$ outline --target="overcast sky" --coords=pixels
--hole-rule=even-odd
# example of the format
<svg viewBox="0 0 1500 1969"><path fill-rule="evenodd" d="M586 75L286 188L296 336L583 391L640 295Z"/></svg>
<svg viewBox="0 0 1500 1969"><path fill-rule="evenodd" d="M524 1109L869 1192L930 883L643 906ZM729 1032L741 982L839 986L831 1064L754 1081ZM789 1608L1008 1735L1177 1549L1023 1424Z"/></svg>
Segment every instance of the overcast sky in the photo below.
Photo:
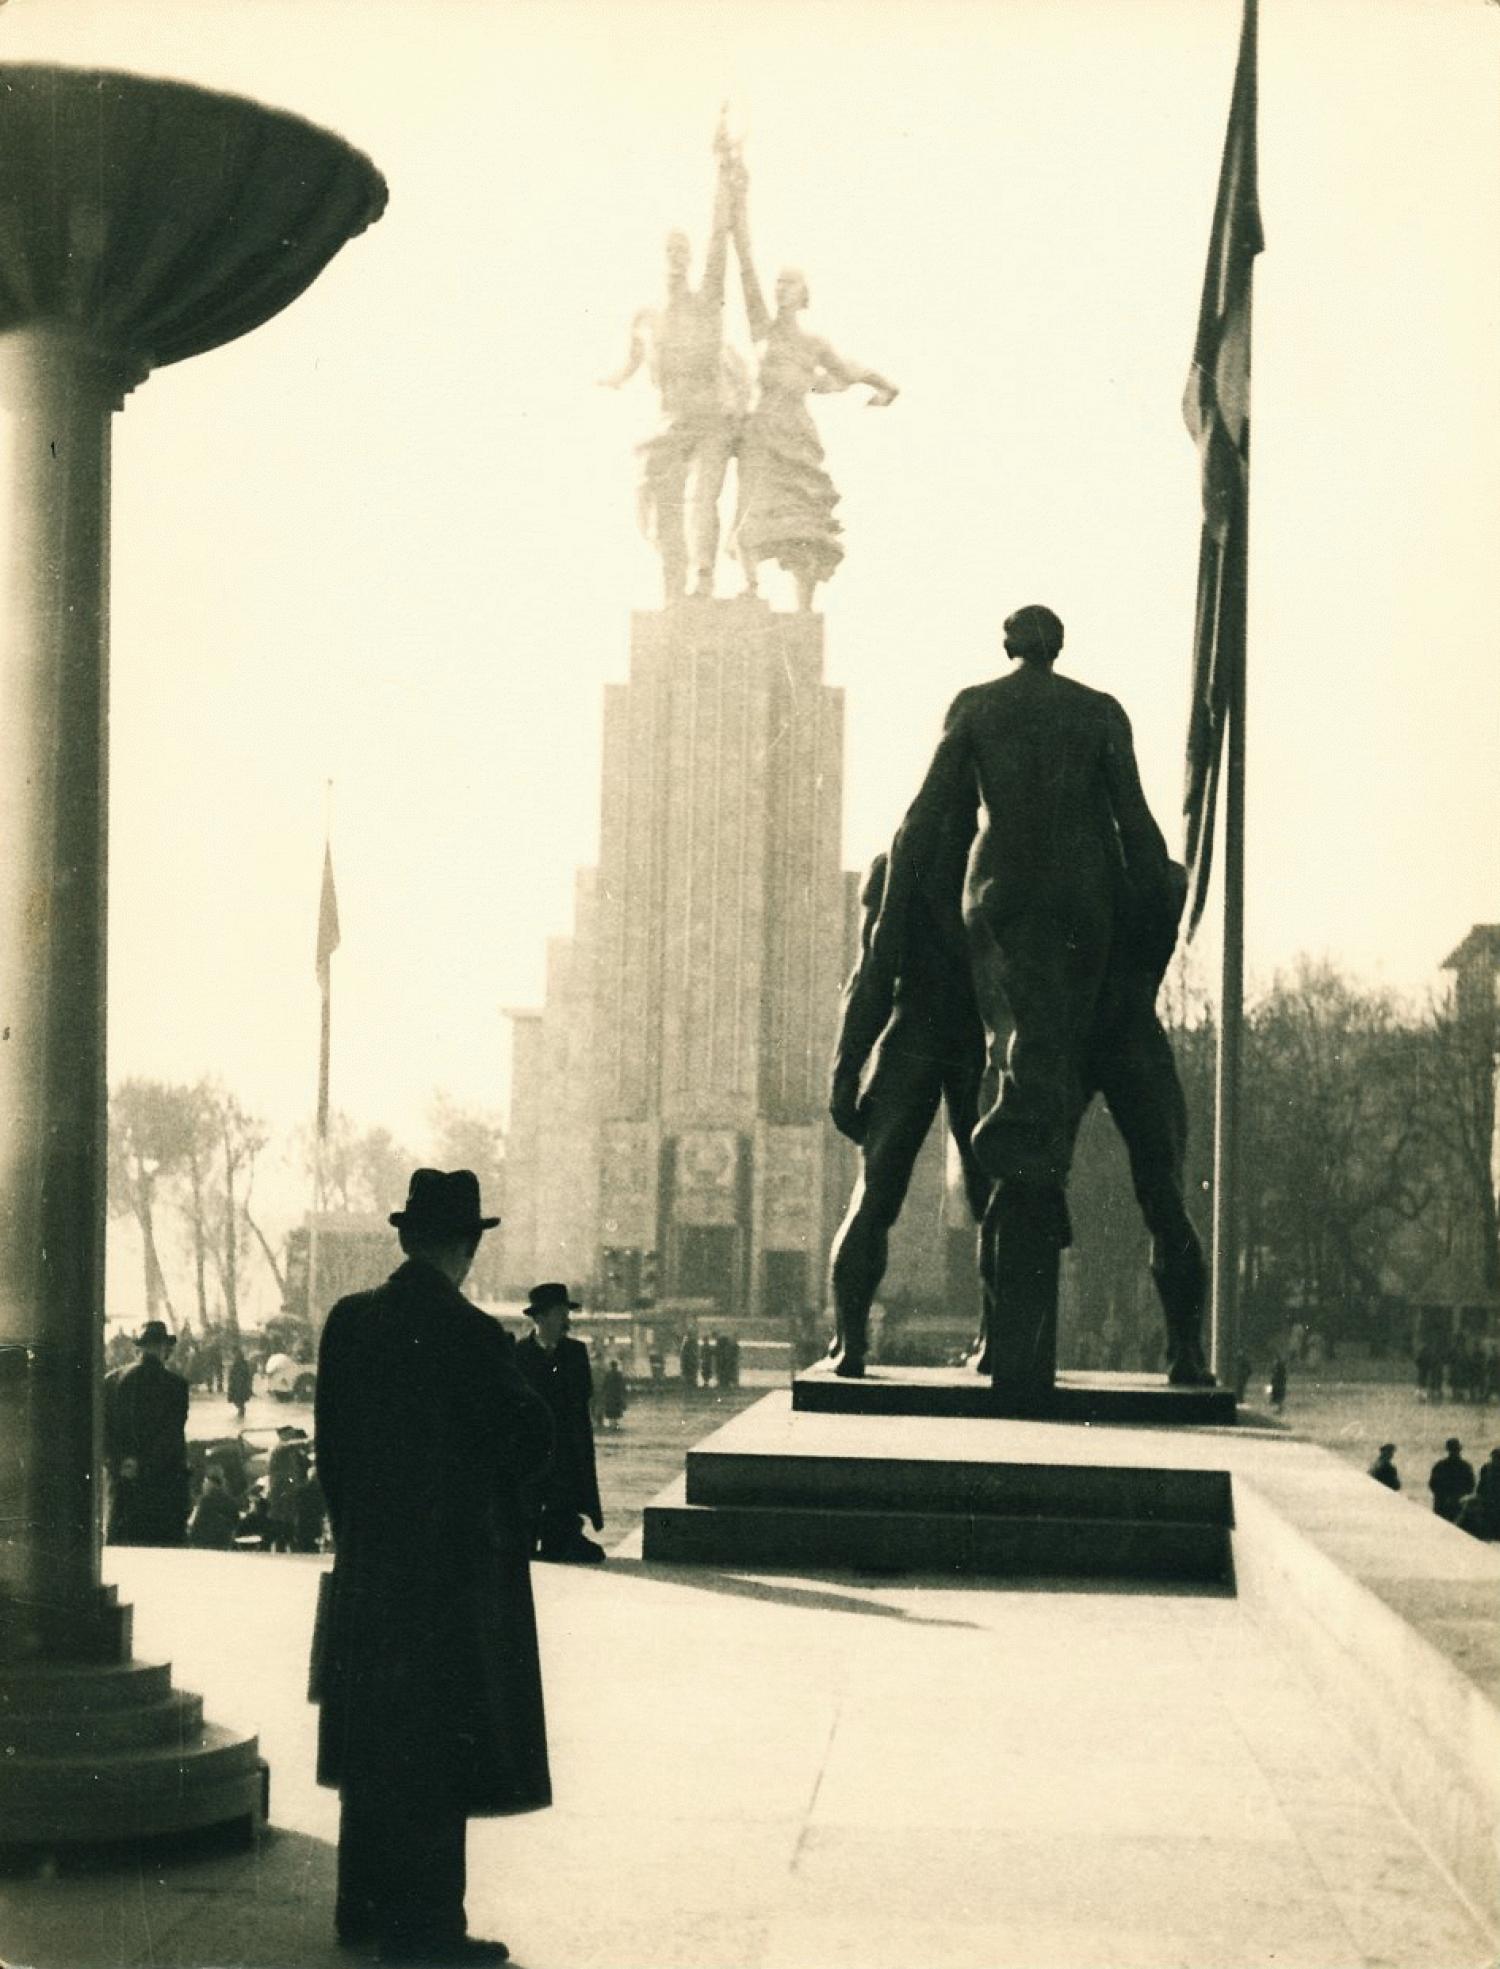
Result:
<svg viewBox="0 0 1500 1969"><path fill-rule="evenodd" d="M810 278L809 326L902 386L896 405L872 416L857 392L816 405L846 529L847 561L822 594L830 680L847 692L845 860L862 863L900 818L953 692L998 668L999 619L1035 599L1064 615L1070 673L1119 694L1133 717L1149 798L1176 842L1199 515L1195 457L1179 418L1238 32L1238 0L870 0L585 5L579 0L13 0L0 11L0 58L116 65L231 89L297 110L366 148L390 181L389 213L279 319L229 348L155 374L116 420L110 1073L221 1077L279 1128L304 1120L314 1100L318 1017L312 953L328 778L344 945L335 960L334 1102L422 1148L431 1093L503 1106L509 1006L538 1000L545 938L569 927L573 868L596 854L602 686L625 675L630 611L655 602L655 564L633 528L634 452L656 412L644 378L616 396L595 385L622 357L631 312L659 293L663 233L686 225L701 252L712 194L711 132L725 97L745 132L753 233L763 278L793 262ZM1420 989L1472 921L1500 919L1500 583L1500 9L1477 0L1262 0L1261 162L1266 236L1255 315L1248 939L1254 977L1313 950L1375 980Z"/></svg>

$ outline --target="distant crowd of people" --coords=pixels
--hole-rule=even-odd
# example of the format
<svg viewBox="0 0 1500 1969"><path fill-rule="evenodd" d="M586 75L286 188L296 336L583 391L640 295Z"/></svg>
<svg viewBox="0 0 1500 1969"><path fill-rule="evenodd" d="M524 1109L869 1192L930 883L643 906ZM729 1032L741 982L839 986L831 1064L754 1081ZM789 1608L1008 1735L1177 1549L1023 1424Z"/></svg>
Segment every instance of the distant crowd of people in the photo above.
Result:
<svg viewBox="0 0 1500 1969"><path fill-rule="evenodd" d="M684 1388L719 1386L725 1389L738 1388L740 1379L740 1343L732 1333L711 1333L700 1337L696 1329L688 1328L679 1345L679 1374Z"/></svg>
<svg viewBox="0 0 1500 1969"><path fill-rule="evenodd" d="M308 1433L295 1425L280 1426L263 1475L251 1480L249 1452L239 1440L223 1440L204 1451L195 1472L185 1433L191 1395L187 1378L168 1362L179 1342L160 1319L150 1319L129 1341L137 1358L108 1371L104 1386L104 1457L109 1496L106 1538L113 1544L311 1552L323 1550L326 1516ZM229 1374L231 1400L240 1392L234 1369L240 1366L246 1383L251 1373L242 1353L237 1353ZM249 1385L243 1386L242 1401L249 1402Z"/></svg>
<svg viewBox="0 0 1500 1969"><path fill-rule="evenodd" d="M1458 1437L1447 1438L1443 1457L1433 1464L1427 1481L1435 1514L1485 1542L1500 1540L1500 1445L1492 1449L1488 1460L1477 1473L1463 1454L1463 1443ZM1384 1443L1379 1448L1368 1475L1397 1493L1403 1488L1396 1462L1397 1444Z"/></svg>
<svg viewBox="0 0 1500 1969"><path fill-rule="evenodd" d="M1420 1397L1429 1401L1448 1399L1484 1404L1500 1398L1500 1346L1488 1338L1459 1334L1444 1342L1424 1338L1414 1356L1417 1389Z"/></svg>

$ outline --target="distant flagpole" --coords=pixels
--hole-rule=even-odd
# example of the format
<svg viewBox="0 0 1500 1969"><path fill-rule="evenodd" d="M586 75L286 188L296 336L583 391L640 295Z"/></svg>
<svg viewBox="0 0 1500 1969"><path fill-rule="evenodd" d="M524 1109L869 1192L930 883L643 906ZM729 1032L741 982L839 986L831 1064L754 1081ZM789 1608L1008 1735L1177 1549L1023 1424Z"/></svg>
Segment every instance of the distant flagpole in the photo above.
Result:
<svg viewBox="0 0 1500 1969"><path fill-rule="evenodd" d="M331 855L331 781L325 792L325 847L318 919L315 962L321 1005L319 1062L314 1149L314 1203L309 1235L308 1285L308 1316L315 1321L318 1315L319 1221L324 1209L324 1158L329 1117L331 1053L331 960L341 941L337 900Z"/></svg>
<svg viewBox="0 0 1500 1969"><path fill-rule="evenodd" d="M1254 259L1263 249L1257 182L1257 0L1245 0L1238 58L1217 193L1194 354L1184 401L1185 421L1199 449L1203 503L1185 789L1185 857L1189 872L1189 937L1202 918L1211 870L1220 774L1224 764L1224 929L1219 1018L1214 1157L1211 1359L1221 1383L1236 1379L1239 1263L1240 1093L1244 993L1244 814L1252 296Z"/></svg>

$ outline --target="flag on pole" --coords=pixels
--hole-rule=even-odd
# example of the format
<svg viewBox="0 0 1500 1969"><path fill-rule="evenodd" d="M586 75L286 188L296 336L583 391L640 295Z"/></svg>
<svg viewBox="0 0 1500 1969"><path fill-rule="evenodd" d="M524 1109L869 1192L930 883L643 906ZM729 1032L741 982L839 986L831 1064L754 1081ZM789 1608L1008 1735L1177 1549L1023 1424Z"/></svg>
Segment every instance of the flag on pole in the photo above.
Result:
<svg viewBox="0 0 1500 1969"><path fill-rule="evenodd" d="M320 1139L326 1135L329 1109L331 1018L331 960L340 943L340 930L330 846L326 843L318 921L315 968L321 994L321 1034L317 1112L317 1132Z"/></svg>
<svg viewBox="0 0 1500 1969"><path fill-rule="evenodd" d="M1203 507L1185 785L1185 858L1190 874L1189 935L1202 915L1210 875L1218 784L1227 714L1237 673L1244 665L1251 352L1251 309L1254 259L1264 246L1258 201L1256 125L1257 0L1245 0L1239 52L1212 227L1195 347L1184 400L1184 419L1199 451Z"/></svg>

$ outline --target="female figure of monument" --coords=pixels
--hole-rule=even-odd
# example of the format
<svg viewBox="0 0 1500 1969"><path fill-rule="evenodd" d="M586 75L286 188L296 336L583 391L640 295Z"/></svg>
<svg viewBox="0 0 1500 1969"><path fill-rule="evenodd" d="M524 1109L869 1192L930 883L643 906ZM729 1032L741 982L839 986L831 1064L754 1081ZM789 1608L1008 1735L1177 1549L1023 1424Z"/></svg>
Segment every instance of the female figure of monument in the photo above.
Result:
<svg viewBox="0 0 1500 1969"><path fill-rule="evenodd" d="M844 361L827 342L803 329L797 317L809 303L808 286L801 272L787 268L776 279L774 317L767 308L753 265L746 209L747 175L738 154L722 152L732 189L732 225L750 331L761 350L757 396L746 425L739 456L739 500L732 545L746 573L746 594L757 593L759 564L775 559L795 578L799 609L811 609L816 585L830 577L842 558L841 527L833 513L839 497L824 467L824 453L806 402L809 392L836 393L860 383L871 389L868 407L888 407L899 391L878 373Z"/></svg>

